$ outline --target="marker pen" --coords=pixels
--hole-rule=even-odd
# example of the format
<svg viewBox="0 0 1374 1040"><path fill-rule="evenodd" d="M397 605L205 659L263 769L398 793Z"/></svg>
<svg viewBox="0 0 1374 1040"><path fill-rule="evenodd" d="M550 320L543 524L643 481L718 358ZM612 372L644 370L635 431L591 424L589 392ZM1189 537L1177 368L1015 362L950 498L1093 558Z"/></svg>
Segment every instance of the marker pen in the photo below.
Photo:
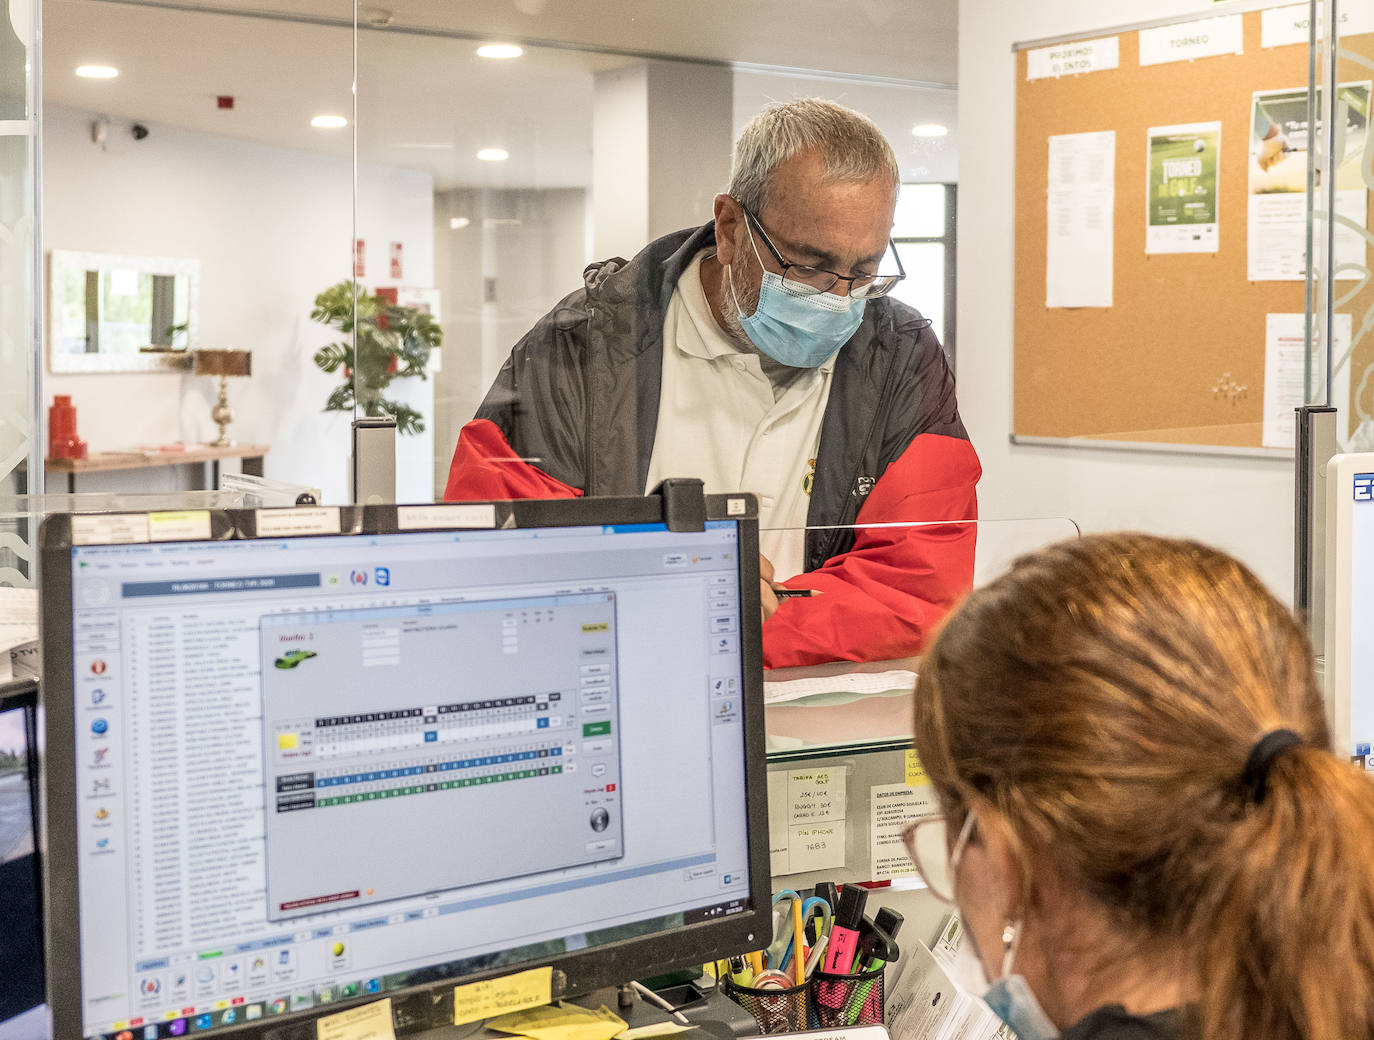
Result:
<svg viewBox="0 0 1374 1040"><path fill-rule="evenodd" d="M857 885L850 884L843 887L828 943L823 970L828 973L845 974L849 972L858 948L859 932L866 903L867 890Z"/></svg>
<svg viewBox="0 0 1374 1040"><path fill-rule="evenodd" d="M838 902L838 891L836 885L832 882L820 882L815 887L813 895L818 898L824 899L833 912ZM813 944L821 937L822 918L813 916L807 923L808 941Z"/></svg>

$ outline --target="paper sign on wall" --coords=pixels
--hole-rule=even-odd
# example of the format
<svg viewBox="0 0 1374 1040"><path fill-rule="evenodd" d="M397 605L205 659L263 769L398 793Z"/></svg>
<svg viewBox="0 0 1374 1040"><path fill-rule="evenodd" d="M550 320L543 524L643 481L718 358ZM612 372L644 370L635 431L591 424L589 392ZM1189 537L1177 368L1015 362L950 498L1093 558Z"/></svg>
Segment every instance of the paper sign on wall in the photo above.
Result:
<svg viewBox="0 0 1374 1040"><path fill-rule="evenodd" d="M392 242L389 244L390 276L394 279L401 279L403 276L403 244L400 242Z"/></svg>
<svg viewBox="0 0 1374 1040"><path fill-rule="evenodd" d="M1048 174L1046 244L1046 307L1111 307L1113 299L1113 275L1115 131L1053 135L1048 138Z"/></svg>
<svg viewBox="0 0 1374 1040"><path fill-rule="evenodd" d="M901 837L903 828L914 819L938 814L939 808L932 785L912 786L902 784L874 785L870 790L870 824L871 880L916 876L917 872L908 855Z"/></svg>
<svg viewBox="0 0 1374 1040"><path fill-rule="evenodd" d="M1262 441L1264 447L1293 449L1295 445L1296 409L1306 401L1305 379L1308 356L1304 313L1266 314L1266 325ZM1350 367L1348 358L1353 326L1352 314L1343 313L1332 315L1332 355L1335 360L1330 402L1344 413L1350 406Z"/></svg>
<svg viewBox="0 0 1374 1040"><path fill-rule="evenodd" d="M1268 48L1287 45L1307 45L1310 41L1310 9L1307 3L1261 10L1261 47ZM1374 5L1342 5L1339 14L1340 27L1339 31L1342 36L1374 32Z"/></svg>
<svg viewBox="0 0 1374 1040"><path fill-rule="evenodd" d="M1237 14L1142 30L1138 33L1139 47L1139 65L1146 66L1232 54L1243 54L1243 17Z"/></svg>
<svg viewBox="0 0 1374 1040"><path fill-rule="evenodd" d="M1091 40L1087 40L1028 50L1027 80L1031 81L1043 78L1055 78L1066 75L1074 75L1119 68L1119 37L1113 36Z"/></svg>
<svg viewBox="0 0 1374 1040"><path fill-rule="evenodd" d="M769 794L771 870L773 874L792 874L844 867L847 830L845 816L846 776L843 769L829 769L770 774Z"/></svg>
<svg viewBox="0 0 1374 1040"><path fill-rule="evenodd" d="M1218 188L1221 122L1210 122L1150 128L1148 132L1146 254L1215 252L1219 249Z"/></svg>
<svg viewBox="0 0 1374 1040"><path fill-rule="evenodd" d="M366 270L365 259L365 241L361 238L355 239L354 248L354 256L353 273L355 278L360 278L365 277Z"/></svg>

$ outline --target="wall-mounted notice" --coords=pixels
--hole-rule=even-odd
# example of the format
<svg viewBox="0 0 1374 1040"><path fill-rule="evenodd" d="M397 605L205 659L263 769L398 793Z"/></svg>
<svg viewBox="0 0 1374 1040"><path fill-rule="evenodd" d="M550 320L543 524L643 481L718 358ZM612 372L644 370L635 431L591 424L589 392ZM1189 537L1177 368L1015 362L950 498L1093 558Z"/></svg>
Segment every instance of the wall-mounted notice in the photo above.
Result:
<svg viewBox="0 0 1374 1040"><path fill-rule="evenodd" d="M772 875L783 875L843 867L845 862L846 823L845 814L846 774L843 769L832 769L770 774L769 794L770 846Z"/></svg>
<svg viewBox="0 0 1374 1040"><path fill-rule="evenodd" d="M1148 132L1146 252L1151 254L1213 252L1218 249L1218 180L1221 122L1210 122L1151 128Z"/></svg>
<svg viewBox="0 0 1374 1040"><path fill-rule="evenodd" d="M1254 92L1250 141L1247 254L1249 280L1301 280L1306 278L1306 185L1308 158L1307 91L1303 88ZM1359 231L1338 222L1342 217L1364 228L1368 197L1359 163L1367 138L1371 86L1366 82L1339 86L1337 94L1340 158L1336 168L1335 207L1338 220L1333 261L1337 279L1356 277L1353 268L1365 267L1365 241ZM1339 270L1343 264L1351 267L1343 272Z"/></svg>
<svg viewBox="0 0 1374 1040"><path fill-rule="evenodd" d="M1119 37L1113 36L1098 39L1078 41L1047 47L1028 50L1027 81L1115 69L1119 67Z"/></svg>
<svg viewBox="0 0 1374 1040"><path fill-rule="evenodd" d="M1111 307L1113 298L1113 217L1115 177L1115 131L1049 136L1047 208L1046 307Z"/></svg>
<svg viewBox="0 0 1374 1040"><path fill-rule="evenodd" d="M1307 3L1266 9L1261 12L1261 47L1268 48L1287 45L1307 45L1310 41L1310 8ZM1342 36L1374 32L1374 6L1366 4L1342 4L1339 12L1340 32Z"/></svg>
<svg viewBox="0 0 1374 1040"><path fill-rule="evenodd" d="M871 881L884 880L889 878L915 876L917 872L908 855L900 834L906 824L918 818L938 814L939 808L932 785L909 786L905 783L872 786L870 790L871 819L870 823Z"/></svg>
<svg viewBox="0 0 1374 1040"><path fill-rule="evenodd" d="M1263 447L1294 449L1295 445L1295 409L1306 402L1305 378L1308 355L1305 331L1305 315L1300 313L1266 315L1266 326L1262 442ZM1337 361L1332 377L1331 403L1345 414L1349 407L1350 368L1348 356L1353 326L1352 314L1335 314L1332 329L1332 355Z"/></svg>
<svg viewBox="0 0 1374 1040"><path fill-rule="evenodd" d="M1138 32L1139 48L1139 65L1146 66L1232 54L1243 54L1243 16L1230 15L1144 30Z"/></svg>

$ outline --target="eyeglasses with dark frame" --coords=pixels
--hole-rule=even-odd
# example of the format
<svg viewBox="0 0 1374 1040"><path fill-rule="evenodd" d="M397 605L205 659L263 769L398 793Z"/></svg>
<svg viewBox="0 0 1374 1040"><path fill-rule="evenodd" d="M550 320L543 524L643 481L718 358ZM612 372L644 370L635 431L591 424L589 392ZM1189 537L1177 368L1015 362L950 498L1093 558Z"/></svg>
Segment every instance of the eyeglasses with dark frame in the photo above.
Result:
<svg viewBox="0 0 1374 1040"><path fill-rule="evenodd" d="M894 242L889 237L889 246L900 273L893 275L860 275L844 276L830 270L792 263L783 258L758 219L749 208L739 203L748 223L757 229L765 245L782 269L781 277L791 291L799 295L817 295L828 291L840 281L846 281L850 284L846 295L856 299L875 299L888 294L906 275Z"/></svg>
<svg viewBox="0 0 1374 1040"><path fill-rule="evenodd" d="M943 902L955 904L955 891L954 876L963 852L973 833L975 815L971 810L966 816L962 827L952 846L949 840L948 818L942 815L922 817L906 824L901 831L901 837L907 853L930 892Z"/></svg>

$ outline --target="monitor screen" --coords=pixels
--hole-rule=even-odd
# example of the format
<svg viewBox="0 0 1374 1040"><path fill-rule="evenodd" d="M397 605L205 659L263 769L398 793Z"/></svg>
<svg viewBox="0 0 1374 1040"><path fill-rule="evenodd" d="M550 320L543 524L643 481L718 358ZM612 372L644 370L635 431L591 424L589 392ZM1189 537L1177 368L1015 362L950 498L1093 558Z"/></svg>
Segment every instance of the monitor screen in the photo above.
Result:
<svg viewBox="0 0 1374 1040"><path fill-rule="evenodd" d="M220 1030L433 984L580 957L568 985L603 984L591 954L616 944L664 938L685 953L680 937L754 912L760 889L750 850L767 840L750 818L747 739L744 685L757 660L757 594L738 520L715 520L698 532L671 531L662 523L624 523L80 546L68 550L70 712L81 1037L166 1036Z"/></svg>
<svg viewBox="0 0 1374 1040"><path fill-rule="evenodd" d="M39 868L35 836L37 754L34 721L34 685L29 682L27 691L19 692L17 683L0 690L0 917L4 922L0 935L0 1037L38 1036L37 1026L46 1024L38 1010L44 999L43 956ZM32 1018L35 1024L30 1027L18 1020Z"/></svg>

